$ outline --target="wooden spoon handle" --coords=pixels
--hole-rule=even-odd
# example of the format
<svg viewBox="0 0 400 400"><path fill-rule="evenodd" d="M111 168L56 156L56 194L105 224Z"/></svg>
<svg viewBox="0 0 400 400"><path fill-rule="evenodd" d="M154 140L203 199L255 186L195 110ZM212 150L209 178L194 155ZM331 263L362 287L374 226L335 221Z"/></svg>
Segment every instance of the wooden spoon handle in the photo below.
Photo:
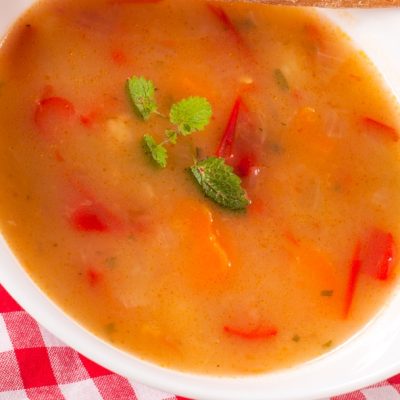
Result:
<svg viewBox="0 0 400 400"><path fill-rule="evenodd" d="M245 0L249 2L277 5L300 6L308 6L330 8L379 8L396 7L400 7L400 0ZM226 1L236 1L234 0L223 0Z"/></svg>

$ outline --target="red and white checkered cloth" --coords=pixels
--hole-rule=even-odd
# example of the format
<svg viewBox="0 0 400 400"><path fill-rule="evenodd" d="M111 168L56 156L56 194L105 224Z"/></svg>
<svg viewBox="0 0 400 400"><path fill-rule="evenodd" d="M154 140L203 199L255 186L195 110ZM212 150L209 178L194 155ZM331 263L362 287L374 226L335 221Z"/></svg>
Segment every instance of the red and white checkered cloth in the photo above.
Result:
<svg viewBox="0 0 400 400"><path fill-rule="evenodd" d="M184 398L152 389L117 375L94 363L64 344L43 328L18 305L0 285L0 400L156 400L185 400ZM324 400L400 400L400 375L388 380L356 392Z"/></svg>

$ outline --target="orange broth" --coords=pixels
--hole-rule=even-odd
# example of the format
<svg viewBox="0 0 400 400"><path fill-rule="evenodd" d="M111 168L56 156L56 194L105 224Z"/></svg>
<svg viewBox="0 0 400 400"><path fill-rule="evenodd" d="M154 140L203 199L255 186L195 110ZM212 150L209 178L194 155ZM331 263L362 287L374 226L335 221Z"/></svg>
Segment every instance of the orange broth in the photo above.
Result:
<svg viewBox="0 0 400 400"><path fill-rule="evenodd" d="M0 216L2 232L29 274L45 293L86 328L117 347L164 366L187 371L224 375L258 373L292 366L321 355L347 340L379 311L397 283L397 245L400 233L397 217L400 213L399 113L395 101L364 54L355 48L344 34L312 11L292 8L278 8L242 3L228 4L181 0L140 1L130 0L43 0L34 5L15 25L0 48ZM180 139L177 145L169 147L168 167L161 169L152 164L141 145L143 135L150 132L160 141L169 121L154 114L146 123L135 114L126 92L126 81L132 74L153 80L160 112L167 115L172 103L189 96L203 96L212 104L213 118L205 130ZM192 164L195 152L201 158L216 154L235 103L239 102L231 163L235 168L252 203L244 212L231 212L206 199L186 169Z"/></svg>

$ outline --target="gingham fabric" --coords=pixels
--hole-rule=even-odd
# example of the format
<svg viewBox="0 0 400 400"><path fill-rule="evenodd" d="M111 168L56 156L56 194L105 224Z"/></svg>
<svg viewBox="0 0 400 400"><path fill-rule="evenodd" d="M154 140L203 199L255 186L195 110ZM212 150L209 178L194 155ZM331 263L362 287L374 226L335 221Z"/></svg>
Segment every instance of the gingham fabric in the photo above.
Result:
<svg viewBox="0 0 400 400"><path fill-rule="evenodd" d="M18 305L0 285L0 400L136 400L188 400L181 397L161 392L124 378L111 372L89 360L64 344L43 328ZM322 400L400 400L400 375L391 379L353 393Z"/></svg>

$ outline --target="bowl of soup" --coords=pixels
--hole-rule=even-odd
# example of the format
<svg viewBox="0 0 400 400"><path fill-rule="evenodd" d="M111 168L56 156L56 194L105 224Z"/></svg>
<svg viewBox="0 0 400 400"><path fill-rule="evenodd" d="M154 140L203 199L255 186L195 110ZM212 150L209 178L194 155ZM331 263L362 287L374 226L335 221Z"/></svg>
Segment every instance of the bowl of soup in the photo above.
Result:
<svg viewBox="0 0 400 400"><path fill-rule="evenodd" d="M2 152L0 164L1 283L41 324L84 355L118 373L160 389L199 399L308 400L337 394L366 385L399 371L400 320L396 317L400 299L398 291L400 224L399 106L396 99L400 92L398 10L330 11L236 3L177 0L59 0L19 1L0 5L0 137Z"/></svg>

